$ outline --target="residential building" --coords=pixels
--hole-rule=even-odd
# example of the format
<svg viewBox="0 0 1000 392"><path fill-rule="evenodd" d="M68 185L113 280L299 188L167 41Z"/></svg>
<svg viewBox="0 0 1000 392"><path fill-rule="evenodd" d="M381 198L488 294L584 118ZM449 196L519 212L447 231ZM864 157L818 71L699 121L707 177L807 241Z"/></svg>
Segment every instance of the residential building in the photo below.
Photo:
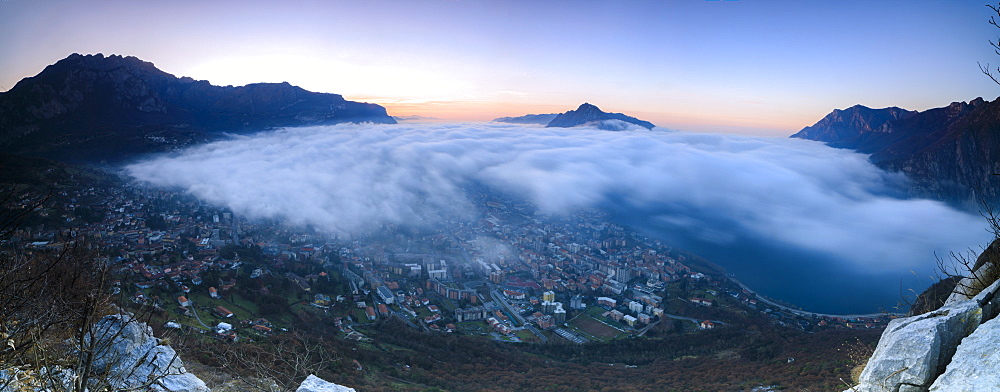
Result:
<svg viewBox="0 0 1000 392"><path fill-rule="evenodd" d="M542 300L545 301L554 302L555 300L555 293L552 291L547 291L542 294Z"/></svg>
<svg viewBox="0 0 1000 392"><path fill-rule="evenodd" d="M389 288L385 286L379 286L376 291L380 299L386 304L394 304L395 296Z"/></svg>

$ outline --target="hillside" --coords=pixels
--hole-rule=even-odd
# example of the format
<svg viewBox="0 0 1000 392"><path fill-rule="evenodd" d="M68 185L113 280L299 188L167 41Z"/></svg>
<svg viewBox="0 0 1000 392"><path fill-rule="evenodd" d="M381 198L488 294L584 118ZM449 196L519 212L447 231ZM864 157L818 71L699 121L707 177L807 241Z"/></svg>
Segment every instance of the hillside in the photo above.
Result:
<svg viewBox="0 0 1000 392"><path fill-rule="evenodd" d="M905 173L912 181L911 192L913 196L939 199L965 208L976 209L981 199L992 204L1000 203L1000 185L993 173L1000 173L1000 160L996 153L1000 150L1000 100L989 102L978 98L970 102L956 102L944 107L931 109L918 113L897 108L871 109L859 105L845 110L836 110L815 124L805 128L791 137L822 141L834 147L847 148L871 155L871 161L883 169Z"/></svg>
<svg viewBox="0 0 1000 392"><path fill-rule="evenodd" d="M219 86L185 77L179 78L158 69L151 63L132 57L74 54L47 67L36 76L23 79L7 92L0 94L0 151L24 155L39 156L71 162L113 162L128 159L142 153L169 151L220 137L223 132L238 133L252 132L276 127L358 122L395 123L382 106L349 101L336 94L316 93L285 83L262 83L236 87Z"/></svg>

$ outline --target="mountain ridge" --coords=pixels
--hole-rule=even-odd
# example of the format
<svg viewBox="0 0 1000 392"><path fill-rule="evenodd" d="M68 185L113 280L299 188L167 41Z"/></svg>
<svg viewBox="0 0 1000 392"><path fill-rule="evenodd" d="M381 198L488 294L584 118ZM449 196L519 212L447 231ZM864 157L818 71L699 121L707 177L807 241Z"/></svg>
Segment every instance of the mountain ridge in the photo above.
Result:
<svg viewBox="0 0 1000 392"><path fill-rule="evenodd" d="M152 63L130 56L94 54L83 55L75 53L46 67L37 75L23 79L8 91L0 94L0 150L11 153L51 158L74 162L115 161L143 153L167 151L217 138L222 132L245 133L280 127L359 122L396 123L380 105L349 101L337 94L311 92L287 83L257 83L244 86L215 86L206 81L172 75L157 68Z"/></svg>
<svg viewBox="0 0 1000 392"><path fill-rule="evenodd" d="M910 196L938 199L966 209L976 209L984 202L992 205L1000 202L1000 184L993 174L1000 172L1000 98L991 102L977 98L968 102L954 102L948 105L919 112L892 107L880 109L872 109L858 105L842 110L835 110L813 125L806 127L790 137L821 141L833 147L850 149L870 155L870 161L885 170L903 172L911 181Z"/></svg>
<svg viewBox="0 0 1000 392"><path fill-rule="evenodd" d="M547 114L530 114L514 117L501 117L493 119L492 121L497 122L521 124L547 124L553 120L560 113L549 113Z"/></svg>

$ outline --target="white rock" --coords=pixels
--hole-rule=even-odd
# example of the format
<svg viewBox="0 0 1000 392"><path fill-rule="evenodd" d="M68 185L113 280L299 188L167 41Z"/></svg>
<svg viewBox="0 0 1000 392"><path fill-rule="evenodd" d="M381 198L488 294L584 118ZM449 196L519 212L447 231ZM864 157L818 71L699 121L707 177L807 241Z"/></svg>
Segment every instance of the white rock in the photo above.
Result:
<svg viewBox="0 0 1000 392"><path fill-rule="evenodd" d="M302 383L296 391L297 392L356 392L355 389L328 382L314 375L309 375Z"/></svg>
<svg viewBox="0 0 1000 392"><path fill-rule="evenodd" d="M974 332L962 341L946 370L930 387L930 391L968 392L989 391L1000 391L1000 346L1000 318L996 318L983 324Z"/></svg>
<svg viewBox="0 0 1000 392"><path fill-rule="evenodd" d="M94 368L98 373L95 379L102 382L97 386L108 386L115 389L139 389L152 391L191 392L208 392L209 389L204 382L194 375L186 371L180 358L170 346L160 345L160 341L152 336L151 328L127 315L110 315L100 320L86 339L88 343L96 338Z"/></svg>
<svg viewBox="0 0 1000 392"><path fill-rule="evenodd" d="M946 305L955 303L970 299L976 296L973 291L973 287L982 286L976 277L987 275L987 271L994 266L990 263L986 263L974 272L968 277L961 279L945 303Z"/></svg>
<svg viewBox="0 0 1000 392"><path fill-rule="evenodd" d="M891 391L925 391L939 374L943 372L958 344L962 339L972 333L982 320L982 310L975 301L964 301L943 307L939 310L921 315L893 320L889 324L883 334L876 349L861 375L859 385L846 391L862 392Z"/></svg>

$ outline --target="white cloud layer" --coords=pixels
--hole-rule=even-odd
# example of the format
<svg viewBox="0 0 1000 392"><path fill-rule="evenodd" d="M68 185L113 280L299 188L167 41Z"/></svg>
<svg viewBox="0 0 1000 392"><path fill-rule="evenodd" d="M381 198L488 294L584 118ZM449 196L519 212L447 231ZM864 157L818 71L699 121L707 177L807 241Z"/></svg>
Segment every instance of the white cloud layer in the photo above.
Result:
<svg viewBox="0 0 1000 392"><path fill-rule="evenodd" d="M675 132L611 132L588 128L553 129L491 123L461 124L344 125L287 129L218 142L129 166L126 170L136 178L158 185L180 187L199 197L252 217L276 217L342 231L363 231L384 223L438 223L449 217L470 218L473 210L462 186L476 181L527 198L548 214L579 207L602 206L644 217L640 225L662 225L684 228L722 246L737 238L764 241L832 256L860 273L879 274L913 270L925 275L933 269L933 252L959 251L984 244L988 237L981 219L930 200L905 200L888 196L904 178L878 170L862 155L809 141Z"/></svg>

